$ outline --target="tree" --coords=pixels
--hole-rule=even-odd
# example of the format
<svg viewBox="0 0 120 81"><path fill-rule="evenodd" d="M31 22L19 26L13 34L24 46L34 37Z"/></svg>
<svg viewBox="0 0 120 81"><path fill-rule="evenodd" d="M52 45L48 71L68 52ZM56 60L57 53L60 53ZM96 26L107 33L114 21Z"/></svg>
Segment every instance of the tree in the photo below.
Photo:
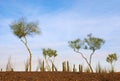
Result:
<svg viewBox="0 0 120 81"><path fill-rule="evenodd" d="M51 68L48 62L49 60L52 64L52 69L53 71L54 67L57 72L57 67L56 69L54 62L55 58L57 55L57 51L49 48L47 49L44 48L43 51L43 55L46 61L47 65L47 68L50 72L51 70ZM52 57L53 57L53 58L52 59ZM51 58L51 59L50 60L50 58Z"/></svg>
<svg viewBox="0 0 120 81"><path fill-rule="evenodd" d="M30 49L28 45L27 35L28 36L32 36L36 34L40 34L41 33L39 27L38 28L38 23L34 22L28 22L24 19L26 18L21 18L17 21L13 22L10 26L11 30L12 30L14 35L17 36L26 47L29 53L30 57L30 72L32 69L32 54Z"/></svg>
<svg viewBox="0 0 120 81"><path fill-rule="evenodd" d="M116 62L118 58L116 53L111 53L113 54L109 54L106 59L106 60L109 64L110 62L112 73L114 70L113 62Z"/></svg>
<svg viewBox="0 0 120 81"><path fill-rule="evenodd" d="M88 34L87 38L84 38L84 40L78 39L71 41L68 42L70 47L75 51L73 52L79 53L86 62L89 67L91 71L92 73L93 71L93 69L91 64L92 58L93 54L94 56L95 51L101 48L101 47L105 42L103 39L95 37L92 36L92 34ZM91 50L91 51L89 59L87 59L84 55L80 50L80 49Z"/></svg>
<svg viewBox="0 0 120 81"><path fill-rule="evenodd" d="M13 64L11 60L11 56L10 58L9 56L8 61L6 65L6 71L13 71L14 69L13 68Z"/></svg>

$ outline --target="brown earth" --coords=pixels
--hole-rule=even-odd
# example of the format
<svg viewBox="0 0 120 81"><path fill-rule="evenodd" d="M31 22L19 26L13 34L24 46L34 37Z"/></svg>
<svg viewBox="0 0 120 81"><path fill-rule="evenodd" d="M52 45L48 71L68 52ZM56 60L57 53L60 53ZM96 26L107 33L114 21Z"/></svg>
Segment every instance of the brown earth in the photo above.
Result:
<svg viewBox="0 0 120 81"><path fill-rule="evenodd" d="M120 73L107 73L109 74L105 73L100 73L102 74L96 73L87 73L71 72L0 72L0 81L120 81Z"/></svg>

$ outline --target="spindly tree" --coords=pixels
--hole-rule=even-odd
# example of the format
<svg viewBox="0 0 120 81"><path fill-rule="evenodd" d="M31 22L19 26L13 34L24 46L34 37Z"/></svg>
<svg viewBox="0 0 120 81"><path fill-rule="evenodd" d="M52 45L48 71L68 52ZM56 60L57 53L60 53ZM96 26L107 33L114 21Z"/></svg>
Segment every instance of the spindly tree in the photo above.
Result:
<svg viewBox="0 0 120 81"><path fill-rule="evenodd" d="M21 41L26 47L29 53L30 57L30 62L29 60L30 64L30 68L29 66L31 72L32 68L32 54L30 49L28 45L27 35L28 36L32 36L38 34L40 34L40 30L38 26L38 23L34 22L28 22L24 19L26 18L21 18L17 21L14 21L13 24L12 22L10 26L12 31L13 31L13 34L18 37Z"/></svg>
<svg viewBox="0 0 120 81"><path fill-rule="evenodd" d="M101 48L101 47L105 42L103 39L95 37L92 36L92 34L88 34L87 38L84 38L84 40L78 39L71 41L69 41L69 46L77 53L79 53L86 62L88 65L91 71L92 73L93 71L93 69L91 64L92 58L93 54L94 56L95 51ZM86 58L84 54L82 53L80 49L91 50L91 52L89 58Z"/></svg>
<svg viewBox="0 0 120 81"><path fill-rule="evenodd" d="M56 71L57 69L55 66L54 62L55 58L57 55L57 51L49 48L47 49L44 48L43 51L43 55L46 61L47 65L47 68L50 72L51 70L51 68L48 62L49 60L52 64L52 70L54 67ZM51 58L52 58L52 59L51 60Z"/></svg>
<svg viewBox="0 0 120 81"><path fill-rule="evenodd" d="M113 62L116 62L118 58L116 53L111 53L113 54L109 54L106 59L106 60L109 64L110 62L112 73L114 70Z"/></svg>

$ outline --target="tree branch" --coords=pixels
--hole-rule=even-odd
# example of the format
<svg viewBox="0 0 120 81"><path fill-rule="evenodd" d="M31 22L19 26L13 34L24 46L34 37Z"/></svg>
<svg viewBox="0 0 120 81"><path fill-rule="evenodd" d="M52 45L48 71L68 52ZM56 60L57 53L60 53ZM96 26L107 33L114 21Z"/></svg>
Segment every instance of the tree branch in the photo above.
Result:
<svg viewBox="0 0 120 81"><path fill-rule="evenodd" d="M75 52L81 54L82 58L86 61L92 73L93 73L93 70L91 65L88 60L84 55L82 55L84 54L79 51L77 51L74 49Z"/></svg>
<svg viewBox="0 0 120 81"><path fill-rule="evenodd" d="M94 55L95 51L94 49L90 55L89 62L91 64L93 53Z"/></svg>

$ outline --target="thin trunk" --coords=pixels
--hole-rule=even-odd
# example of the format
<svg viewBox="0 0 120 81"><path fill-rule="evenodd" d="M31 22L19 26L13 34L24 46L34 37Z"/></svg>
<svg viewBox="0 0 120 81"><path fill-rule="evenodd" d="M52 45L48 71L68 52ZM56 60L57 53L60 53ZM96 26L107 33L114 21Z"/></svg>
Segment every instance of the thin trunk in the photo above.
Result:
<svg viewBox="0 0 120 81"><path fill-rule="evenodd" d="M89 62L90 66L91 65L92 57L95 51L94 49L90 55Z"/></svg>
<svg viewBox="0 0 120 81"><path fill-rule="evenodd" d="M24 37L25 41L24 42L21 38L22 43L23 42L27 49L29 53L30 59L30 64L29 62L30 66L30 71L32 71L32 54L30 48L28 47L28 43L26 37Z"/></svg>
<svg viewBox="0 0 120 81"><path fill-rule="evenodd" d="M52 61L52 65L55 70L56 72L57 70L57 69L54 63Z"/></svg>
<svg viewBox="0 0 120 81"><path fill-rule="evenodd" d="M57 71L57 69L54 63L55 57L52 59L54 60L50 60L52 64L52 68L56 69L54 70Z"/></svg>
<svg viewBox="0 0 120 81"><path fill-rule="evenodd" d="M49 66L48 59L45 58L45 59L47 66L48 71L51 71L50 64Z"/></svg>
<svg viewBox="0 0 120 81"><path fill-rule="evenodd" d="M30 55L30 72L32 69L32 54L27 44L25 44L26 47Z"/></svg>
<svg viewBox="0 0 120 81"><path fill-rule="evenodd" d="M91 65L87 59L81 52L74 50L76 52L80 54L81 54L82 58L85 60L89 67L92 73L93 73L93 70Z"/></svg>
<svg viewBox="0 0 120 81"><path fill-rule="evenodd" d="M111 72L114 72L114 67L111 62Z"/></svg>

